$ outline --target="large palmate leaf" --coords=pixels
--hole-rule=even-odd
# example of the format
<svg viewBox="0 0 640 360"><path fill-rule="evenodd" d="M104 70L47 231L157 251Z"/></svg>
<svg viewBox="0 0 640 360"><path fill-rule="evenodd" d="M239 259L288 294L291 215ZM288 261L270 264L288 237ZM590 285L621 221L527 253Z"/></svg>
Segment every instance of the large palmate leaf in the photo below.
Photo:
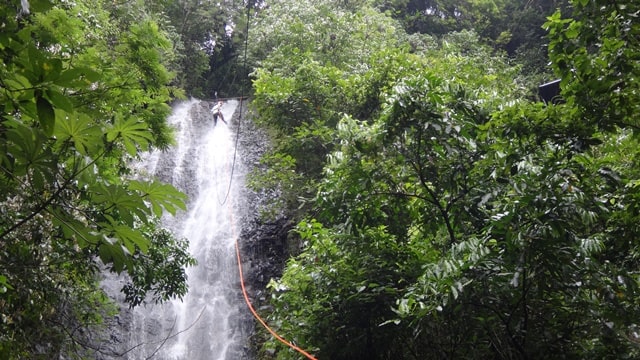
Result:
<svg viewBox="0 0 640 360"><path fill-rule="evenodd" d="M135 252L136 248L145 253L147 252L150 245L150 241L144 237L142 233L138 230L122 225L118 225L113 227L115 234L125 246L132 255Z"/></svg>
<svg viewBox="0 0 640 360"><path fill-rule="evenodd" d="M52 207L47 210L53 217L53 225L59 228L66 239L73 239L75 244L82 249L95 246L99 244L101 235L91 226L90 227L86 221L82 221L73 215L59 208Z"/></svg>
<svg viewBox="0 0 640 360"><path fill-rule="evenodd" d="M132 117L125 119L121 116L116 116L114 126L107 131L107 141L111 142L117 140L121 141L127 152L132 156L136 155L139 147L140 150L147 150L150 144L153 140L153 136L148 127L148 125L134 117Z"/></svg>
<svg viewBox="0 0 640 360"><path fill-rule="evenodd" d="M173 215L175 215L177 209L186 210L185 201L187 197L184 193L180 192L176 188L169 184L162 183L155 181L150 182L140 181L131 181L129 189L141 192L144 199L150 202L154 213L157 216L161 216L164 209Z"/></svg>
<svg viewBox="0 0 640 360"><path fill-rule="evenodd" d="M124 269L126 265L127 268L132 267L131 260L125 252L125 249L119 242L113 243L110 241L105 240L98 248L98 253L101 261L105 264L111 264L113 272L121 273Z"/></svg>
<svg viewBox="0 0 640 360"><path fill-rule="evenodd" d="M94 154L98 148L102 145L102 133L100 128L92 123L91 119L85 115L79 114L68 114L65 119L56 123L56 128L54 133L60 142L71 141L79 153L85 156L89 154Z"/></svg>
<svg viewBox="0 0 640 360"><path fill-rule="evenodd" d="M103 208L104 216L112 216L117 217L128 226L134 226L135 220L140 220L146 222L149 210L141 198L138 194L129 192L124 186L108 185L100 183L90 188L93 194L93 200L97 203L102 204ZM135 214L138 218L134 217Z"/></svg>
<svg viewBox="0 0 640 360"><path fill-rule="evenodd" d="M45 182L51 182L54 177L55 167L55 161L53 160L51 150L44 146L48 140L44 133L40 129L28 127L18 121L8 121L3 124L9 129L6 132L6 157L11 159L10 164L10 169L13 177L28 176L32 186L39 188L43 187Z"/></svg>

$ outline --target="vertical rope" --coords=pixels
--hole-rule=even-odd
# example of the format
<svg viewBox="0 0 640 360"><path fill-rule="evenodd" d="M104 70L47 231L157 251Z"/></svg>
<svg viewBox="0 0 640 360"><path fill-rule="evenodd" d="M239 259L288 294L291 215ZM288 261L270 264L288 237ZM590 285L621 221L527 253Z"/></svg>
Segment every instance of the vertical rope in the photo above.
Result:
<svg viewBox="0 0 640 360"><path fill-rule="evenodd" d="M255 310L252 305L247 293L244 282L243 273L240 254L239 245L236 236L236 243L235 243L237 259L241 285L243 296L248 307L255 319L259 321L262 326L275 338L280 342L286 345L304 356L310 360L317 360L315 357L299 347L288 341L282 337L265 322Z"/></svg>
<svg viewBox="0 0 640 360"><path fill-rule="evenodd" d="M318 360L307 352L299 347L283 338L266 323L256 311L252 305L245 286L238 237L235 233L235 245L238 268L241 287L244 299L250 311L254 317L275 339L301 354L310 360ZM240 132L243 109L244 95L244 81L241 85L241 95L239 108L240 112L234 153L229 184L225 198L222 204L224 204L227 200L230 192L236 160L237 151ZM247 65L247 49L249 35L250 13L251 8L250 3L251 0L248 0L247 11L247 17L244 56L244 60L243 58L245 70ZM236 222L233 221L233 212L229 211L232 218L232 224ZM233 228L235 232L235 226Z"/></svg>
<svg viewBox="0 0 640 360"><path fill-rule="evenodd" d="M243 106L245 95L245 83L244 80L241 84L241 91L238 122L235 142L233 159L232 163L231 174L227 190L224 198L220 205L224 205L228 198L231 189L235 167L236 162L238 145L239 141L242 122L243 112ZM251 7L248 1L247 11L246 15L247 19L245 31L245 38L243 60L243 65L246 70L247 64L247 52L249 33L250 11ZM217 97L217 91L216 94Z"/></svg>

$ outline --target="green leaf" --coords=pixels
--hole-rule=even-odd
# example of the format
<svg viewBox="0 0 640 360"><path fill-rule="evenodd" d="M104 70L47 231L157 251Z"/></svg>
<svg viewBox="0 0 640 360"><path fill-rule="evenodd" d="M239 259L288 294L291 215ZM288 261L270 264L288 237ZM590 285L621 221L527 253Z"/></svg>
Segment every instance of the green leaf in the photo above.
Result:
<svg viewBox="0 0 640 360"><path fill-rule="evenodd" d="M57 121L55 133L61 143L69 140L73 142L76 149L83 155L95 154L97 149L102 146L102 133L99 127L92 124L92 122L90 118L84 115L72 114L68 114L65 119Z"/></svg>
<svg viewBox="0 0 640 360"><path fill-rule="evenodd" d="M5 293L9 290L13 289L13 288L6 277L6 276L0 274L0 294Z"/></svg>
<svg viewBox="0 0 640 360"><path fill-rule="evenodd" d="M143 236L141 232L124 225L119 225L114 227L115 234L125 245L131 254L135 254L135 247L139 248L143 253L147 253L151 242Z"/></svg>
<svg viewBox="0 0 640 360"><path fill-rule="evenodd" d="M107 242L103 242L98 249L98 253L101 260L105 265L112 264L113 270L117 273L121 273L124 269L125 265L127 262L125 253L119 244L120 243L112 244Z"/></svg>
<svg viewBox="0 0 640 360"><path fill-rule="evenodd" d="M69 113L73 113L73 106L71 102L57 89L50 88L45 91L45 96L49 101L54 108L58 108L63 110Z"/></svg>
<svg viewBox="0 0 640 360"><path fill-rule="evenodd" d="M6 133L7 139L5 151L13 158L13 166L12 171L14 176L22 176L31 171L36 180L48 179L52 179L55 168L55 164L51 158L51 150L45 146L47 139L39 129L30 128L19 122L15 121L8 121L3 124L10 129Z"/></svg>
<svg viewBox="0 0 640 360"><path fill-rule="evenodd" d="M51 58L43 61L41 66L42 66L43 81L50 81L58 78L62 70L62 60L55 58L51 59Z"/></svg>
<svg viewBox="0 0 640 360"><path fill-rule="evenodd" d="M142 197L151 204L154 214L159 217L162 216L163 208L173 215L175 215L177 208L184 210L186 210L185 200L187 199L187 195L181 192L171 185L155 181L139 181L135 180L130 182L130 189L140 192Z"/></svg>
<svg viewBox="0 0 640 360"><path fill-rule="evenodd" d="M573 39L577 38L580 33L581 27L581 23L579 22L572 22L566 30L565 32L565 36L569 39Z"/></svg>
<svg viewBox="0 0 640 360"><path fill-rule="evenodd" d="M96 246L99 242L99 234L85 223L79 220L59 209L51 208L48 210L53 216L52 223L60 228L67 239L73 239L78 246L82 249L86 248L90 246Z"/></svg>
<svg viewBox="0 0 640 360"><path fill-rule="evenodd" d="M55 114L54 109L50 103L46 98L39 96L36 101L37 112L38 116L39 123L41 124L42 128L47 135L51 136L53 133L55 125Z"/></svg>
<svg viewBox="0 0 640 360"><path fill-rule="evenodd" d="M41 82L42 78L42 73L43 69L42 65L46 58L44 55L33 43L29 42L27 46L28 62L23 63L25 69L24 74L29 78L32 83L37 84Z"/></svg>
<svg viewBox="0 0 640 360"><path fill-rule="evenodd" d="M135 156L139 146L141 150L147 150L149 145L153 139L153 135L146 124L133 116L125 120L120 116L117 115L114 126L107 131L107 141L112 142L120 139L130 156Z"/></svg>
<svg viewBox="0 0 640 360"><path fill-rule="evenodd" d="M5 86L12 90L22 90L33 87L32 86L28 78L18 73L8 74L7 73L8 77L3 80Z"/></svg>
<svg viewBox="0 0 640 360"><path fill-rule="evenodd" d="M105 210L104 216L117 216L123 222L130 226L134 226L135 220L134 215L137 215L140 220L144 220L146 211L148 210L143 201L137 194L128 192L123 186L100 184L90 187L93 192L93 200L97 203L102 204ZM111 223L116 223L112 219Z"/></svg>
<svg viewBox="0 0 640 360"><path fill-rule="evenodd" d="M102 75L98 72L88 67L84 66L78 66L62 71L59 77L53 80L54 84L66 87L85 87L101 79Z"/></svg>

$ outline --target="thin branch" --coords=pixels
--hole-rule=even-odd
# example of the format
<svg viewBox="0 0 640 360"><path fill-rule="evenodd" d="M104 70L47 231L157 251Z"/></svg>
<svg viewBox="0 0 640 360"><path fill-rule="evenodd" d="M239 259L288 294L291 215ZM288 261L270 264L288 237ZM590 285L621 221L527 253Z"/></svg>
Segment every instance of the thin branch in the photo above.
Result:
<svg viewBox="0 0 640 360"><path fill-rule="evenodd" d="M186 328L170 336L168 336L162 340L159 346L153 351L151 355L145 358L145 360L147 360L154 356L164 345L168 339L172 338L179 335L180 334L189 330L198 322L203 314L206 307L203 307L200 313L196 319ZM169 332L170 333L173 329L173 325ZM174 326L175 324L175 319L174 321Z"/></svg>
<svg viewBox="0 0 640 360"><path fill-rule="evenodd" d="M58 197L77 176L85 170L96 163L100 158L106 154L107 150L106 148L102 153L86 165L73 174L67 179L63 182L59 189L55 191L52 195L39 206L30 214L0 234L0 239L3 239L7 235L23 225L27 222L32 219L38 214L45 210L48 206L52 204L54 200ZM15 178L12 174L10 175Z"/></svg>

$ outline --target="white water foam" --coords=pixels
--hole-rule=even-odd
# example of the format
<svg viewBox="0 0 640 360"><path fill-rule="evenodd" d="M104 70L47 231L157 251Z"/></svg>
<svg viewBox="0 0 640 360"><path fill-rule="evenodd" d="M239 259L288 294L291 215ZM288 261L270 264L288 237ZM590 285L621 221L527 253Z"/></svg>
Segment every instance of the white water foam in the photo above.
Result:
<svg viewBox="0 0 640 360"><path fill-rule="evenodd" d="M177 146L165 152L157 151L146 155L140 171L169 182L190 196L187 212L173 218L167 217L162 223L177 235L189 239L189 251L198 260L198 265L187 270L189 287L189 292L182 301L177 300L161 305L150 304L135 310L129 334L127 359L192 360L221 360L242 358L244 336L242 326L244 307L241 294L234 248L237 234L234 214L237 210L244 172L239 161L234 165L234 136L231 119L238 105L238 101L229 101L224 104L222 111L228 126L221 122L214 126L208 103L197 100L191 100L175 106L169 122L176 130Z"/></svg>

